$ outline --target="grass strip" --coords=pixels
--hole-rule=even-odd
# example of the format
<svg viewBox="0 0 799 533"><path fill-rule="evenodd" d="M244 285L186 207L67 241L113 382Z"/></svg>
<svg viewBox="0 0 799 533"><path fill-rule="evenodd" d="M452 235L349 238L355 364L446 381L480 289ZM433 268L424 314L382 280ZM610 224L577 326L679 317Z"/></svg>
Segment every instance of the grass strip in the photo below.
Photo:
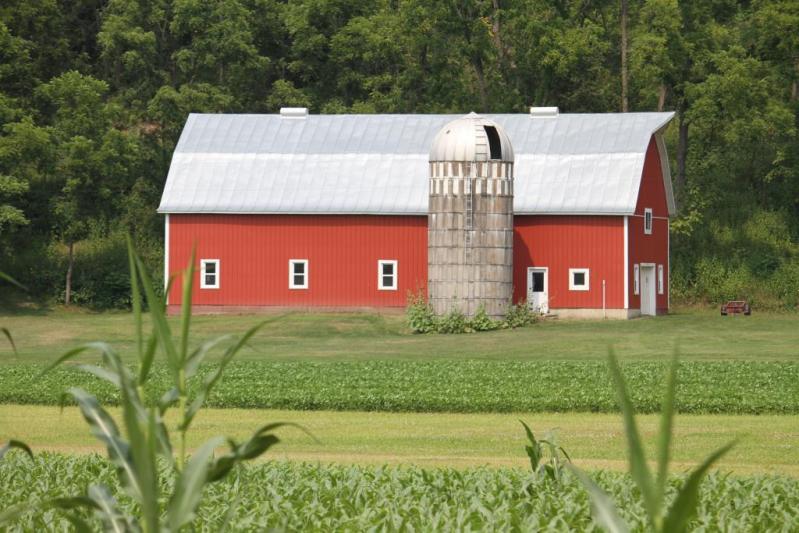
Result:
<svg viewBox="0 0 799 533"><path fill-rule="evenodd" d="M303 410L339 410L419 412L618 412L616 397L605 363L597 361L465 361L435 360L431 361L354 361L314 362L244 361L231 363L222 381L208 399L208 406L224 408L269 408ZM680 363L676 408L681 413L710 414L799 414L799 364L787 362L688 362ZM44 405L58 405L63 391L72 386L81 386L96 394L102 403L115 404L118 400L110 386L74 368L64 367L40 377L43 366L36 364L0 365L0 403ZM658 412L666 368L665 362L627 362L622 365L637 413ZM154 400L170 383L165 367L156 365L149 393ZM195 384L214 369L210 363L199 372Z"/></svg>

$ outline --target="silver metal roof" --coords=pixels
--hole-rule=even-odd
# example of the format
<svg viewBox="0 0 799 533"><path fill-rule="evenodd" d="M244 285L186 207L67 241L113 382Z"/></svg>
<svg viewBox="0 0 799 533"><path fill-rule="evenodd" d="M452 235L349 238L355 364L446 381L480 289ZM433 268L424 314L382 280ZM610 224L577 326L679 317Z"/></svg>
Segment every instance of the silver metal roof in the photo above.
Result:
<svg viewBox="0 0 799 533"><path fill-rule="evenodd" d="M405 214L427 214L428 201L428 155L436 133L459 115L310 115L303 117L272 115L190 114L175 151L158 211L165 213ZM651 136L667 126L674 113L627 113L623 114L563 114L550 118L518 114L484 115L504 127L515 152L514 211L519 214L629 214L635 211L645 155ZM669 176L665 178L671 213L674 209Z"/></svg>

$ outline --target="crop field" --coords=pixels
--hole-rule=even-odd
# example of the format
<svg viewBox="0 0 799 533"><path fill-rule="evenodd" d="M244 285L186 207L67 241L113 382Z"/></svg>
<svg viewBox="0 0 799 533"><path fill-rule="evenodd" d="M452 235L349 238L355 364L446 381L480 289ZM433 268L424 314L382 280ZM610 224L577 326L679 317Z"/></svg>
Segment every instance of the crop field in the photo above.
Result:
<svg viewBox="0 0 799 533"><path fill-rule="evenodd" d="M269 462L240 468L226 480L208 486L194 526L199 531L218 531L226 519L232 530L262 530L268 528L310 531L421 530L492 531L507 530L600 531L591 521L588 498L584 490L570 477L560 486L520 469L460 469L377 466L324 465L292 462ZM799 480L773 476L736 477L716 474L704 481L698 512L690 527L707 531L796 531L799 526ZM33 462L17 453L0 464L0 491L6 504L76 494L98 480L118 489L112 467L99 456L71 456L40 454ZM623 516L637 531L645 526L642 504L629 476L601 471L593 476L621 506ZM19 531L64 530L68 523L55 511L25 514L16 525ZM684 481L680 476L671 479L671 490ZM130 509L131 502L122 498L123 507Z"/></svg>
<svg viewBox="0 0 799 533"><path fill-rule="evenodd" d="M282 420L299 423L314 435L317 441L298 430L286 430L266 461L237 467L233 475L208 487L194 525L200 531L216 531L226 519L233 529L285 528L291 530L490 530L503 529L598 530L590 517L588 494L573 476L566 475L562 486L531 474L524 452L525 437L518 419L529 421L538 433L557 427L559 442L619 502L622 516L637 530L646 524L640 493L626 473L625 435L606 359L610 346L618 355L640 423L645 449L651 459L669 357L677 350L681 355L672 459L671 498L685 479L684 473L718 447L738 437L738 443L701 487L699 511L691 527L707 530L793 531L799 527L799 335L794 315L773 314L721 319L716 313L688 310L664 317L627 321L547 321L517 330L461 335L412 335L401 316L359 313L197 317L192 324L192 345L226 333L237 334L266 319L266 326L247 343L207 400L186 449L191 452L212 435L227 434L239 439L266 422ZM80 493L96 480L109 484L124 509L132 509L103 453L74 407L61 408L63 391L72 386L85 387L107 406L121 403L117 388L79 370L79 363L99 363L99 355L88 352L45 374L41 372L59 355L80 343L101 340L113 345L132 367L136 362L131 314L17 310L0 316L0 325L11 330L17 350L0 341L0 443L12 437L28 442L36 451L33 461L16 451L0 460L0 489L6 505ZM63 514L50 510L26 514L12 526L18 530L66 530ZM151 404L170 386L172 378L160 355L143 389ZM218 366L224 343L187 384L191 397Z"/></svg>
<svg viewBox="0 0 799 533"><path fill-rule="evenodd" d="M598 361L549 361L443 360L428 361L388 360L364 361L243 361L230 363L223 379L208 401L209 406L227 408L278 408L283 409L436 412L616 412L617 402L605 363ZM682 413L798 414L799 407L799 364L790 362L686 361L681 364L677 408ZM119 400L111 385L74 368L60 368L41 376L45 366L40 364L0 364L0 403L58 405L64 390L71 386L81 386L94 393L105 403L114 404ZM638 412L652 413L658 410L667 363L650 361L627 361L624 368ZM162 365L154 369L150 384L153 401L167 388L169 374ZM195 386L215 368L209 363L194 380Z"/></svg>

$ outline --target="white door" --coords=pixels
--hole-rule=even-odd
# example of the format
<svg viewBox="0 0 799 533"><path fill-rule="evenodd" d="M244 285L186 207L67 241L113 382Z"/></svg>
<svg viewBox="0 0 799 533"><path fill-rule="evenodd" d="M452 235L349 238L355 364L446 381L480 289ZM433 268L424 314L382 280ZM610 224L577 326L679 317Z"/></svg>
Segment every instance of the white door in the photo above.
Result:
<svg viewBox="0 0 799 533"><path fill-rule="evenodd" d="M548 269L543 267L533 267L528 268L527 285L527 298L528 304L534 311L546 314L549 312L548 301Z"/></svg>
<svg viewBox="0 0 799 533"><path fill-rule="evenodd" d="M654 316L656 313L656 287L655 268L654 264L642 264L640 269L641 285L641 314Z"/></svg>

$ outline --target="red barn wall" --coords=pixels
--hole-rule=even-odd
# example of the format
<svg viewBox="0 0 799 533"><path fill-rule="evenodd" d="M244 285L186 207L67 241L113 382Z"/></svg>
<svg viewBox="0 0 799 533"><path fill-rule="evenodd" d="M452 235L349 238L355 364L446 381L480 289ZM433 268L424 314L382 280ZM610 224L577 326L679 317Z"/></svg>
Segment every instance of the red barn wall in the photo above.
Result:
<svg viewBox="0 0 799 533"><path fill-rule="evenodd" d="M653 136L648 147L645 159L643 173L635 215L628 217L629 265L629 308L640 309L640 295L634 294L634 264L651 263L664 266L664 294L656 294L656 309L665 312L669 307L669 216L660 158L655 140ZM644 208L653 208L653 226L651 235L644 234Z"/></svg>
<svg viewBox="0 0 799 533"><path fill-rule="evenodd" d="M407 292L426 288L427 272L427 216L281 215L186 215L172 214L169 218L169 270L173 275L187 266L193 244L197 246L194 302L195 306L257 306L402 307L406 305ZM201 289L199 281L199 259L220 259L220 289ZM378 259L398 260L398 289L394 291L378 290ZM289 289L289 259L308 259L309 289ZM181 299L180 279L175 281L168 304L178 306Z"/></svg>
<svg viewBox="0 0 799 533"><path fill-rule="evenodd" d="M602 308L602 280L606 281L606 309L624 309L623 286L623 262L624 253L623 216L525 215L516 215L514 221L514 301L518 302L527 297L527 268L535 266L548 268L548 295L550 308ZM569 291L569 272L570 268L589 268L589 291Z"/></svg>

